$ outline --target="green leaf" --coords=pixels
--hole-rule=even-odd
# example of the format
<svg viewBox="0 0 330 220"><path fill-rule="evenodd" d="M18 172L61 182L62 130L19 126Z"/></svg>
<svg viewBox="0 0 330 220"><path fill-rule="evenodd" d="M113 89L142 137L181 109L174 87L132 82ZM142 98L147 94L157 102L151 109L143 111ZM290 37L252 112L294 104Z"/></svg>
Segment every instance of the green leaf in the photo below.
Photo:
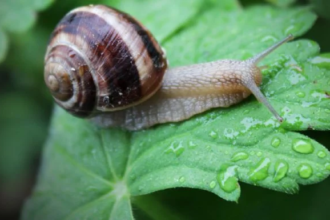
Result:
<svg viewBox="0 0 330 220"><path fill-rule="evenodd" d="M329 20L330 18L329 12L330 8L330 2L326 0L310 0L310 2L312 5L315 11L321 16Z"/></svg>
<svg viewBox="0 0 330 220"><path fill-rule="evenodd" d="M36 19L35 11L38 11L44 9L54 1L52 0L35 0L31 1L17 0L4 0L0 2L0 62L4 60L8 45L7 47L8 42L6 41L7 35L5 32L21 33L29 29L34 23Z"/></svg>
<svg viewBox="0 0 330 220"><path fill-rule="evenodd" d="M45 115L45 110L44 105L41 104L29 93L17 90L13 92L5 92L0 95L1 104L0 105L1 112L0 119L0 138L1 142L0 155L0 177L2 184L6 184L9 185L16 181L21 181L31 173L31 165L34 161L40 151L40 147L45 140L45 132L44 132L48 125Z"/></svg>
<svg viewBox="0 0 330 220"><path fill-rule="evenodd" d="M202 6L205 2L198 0L191 0L175 1L175 7L171 7L170 10L166 10L170 5L169 1L155 1L143 0L141 1L119 1L116 7L120 8L124 11L132 15L141 21L144 21L143 24L150 29L151 33L154 33L156 38L160 41L164 40L167 37L184 26L197 16L200 11ZM151 8L150 12L146 13L140 8ZM172 21L176 22L169 22L169 17ZM167 13L163 13L165 9Z"/></svg>
<svg viewBox="0 0 330 220"><path fill-rule="evenodd" d="M0 29L0 63L3 59L4 60L5 55L8 49L8 41L7 37L4 32Z"/></svg>
<svg viewBox="0 0 330 220"><path fill-rule="evenodd" d="M270 3L271 3L280 7L286 7L294 3L295 2L297 1L295 0L265 0Z"/></svg>
<svg viewBox="0 0 330 220"><path fill-rule="evenodd" d="M156 217L155 210L143 203L138 196L169 188L184 187L202 189L213 193L226 200L237 201L240 195L239 181L287 193L295 193L298 189L298 184L313 184L323 180L330 175L330 153L325 147L308 137L293 131L310 129L323 130L330 130L330 115L328 91L330 76L330 63L327 55L318 55L319 49L317 44L308 40L298 40L285 45L266 59L262 65L269 66L264 72L262 89L276 109L280 110L286 121L280 125L266 109L252 97L240 104L226 109L216 109L192 118L183 122L160 125L144 131L130 132L119 129L100 129L85 120L77 119L56 107L44 153L42 165L37 185L32 196L25 206L23 219L93 219L96 215L100 219L133 219L131 204L136 200L138 205L147 215ZM184 6L185 1L176 5L182 12L182 20L176 22L176 18L160 12L165 9L171 10L173 2L162 3L158 8L156 2L147 7L148 1L142 1L141 5L132 4L132 8L126 8L134 15L138 15L144 24L149 22L151 28L162 41L172 66L210 61L223 58L245 59L263 50L289 33L299 36L308 30L315 20L315 15L306 8L281 9L267 6L248 7L243 9L235 1L205 1L201 4L195 3L191 8ZM165 25L165 31L157 28L153 21L162 22L173 19L173 27ZM170 219L172 214L158 206L159 216ZM118 4L121 8L129 2ZM144 8L143 13L139 12L140 7Z"/></svg>
<svg viewBox="0 0 330 220"><path fill-rule="evenodd" d="M44 56L49 39L50 30L37 26L30 29L30 30L20 34L19 36L15 36L11 38L11 48L6 59L6 62L4 62L4 66L12 72L10 76L14 83L20 88L26 88L34 90L37 88L44 91L40 92L40 95L47 94L43 96L49 98L50 98L47 93L47 88L42 86L44 82L44 80L42 76L43 72Z"/></svg>

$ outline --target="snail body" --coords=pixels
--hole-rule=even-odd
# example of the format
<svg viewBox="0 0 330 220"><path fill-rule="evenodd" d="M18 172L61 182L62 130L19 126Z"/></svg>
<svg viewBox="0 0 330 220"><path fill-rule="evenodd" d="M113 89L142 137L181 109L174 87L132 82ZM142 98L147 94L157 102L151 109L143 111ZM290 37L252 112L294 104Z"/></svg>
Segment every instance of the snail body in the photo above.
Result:
<svg viewBox="0 0 330 220"><path fill-rule="evenodd" d="M252 93L269 109L278 120L282 119L260 91L258 87L261 83L261 73L256 64L272 51L284 43L292 39L291 35L254 57L244 61L232 60L223 60L172 68L168 68L165 54L152 35L143 25L129 15L103 5L98 5L77 8L70 12L62 19L53 32L45 57L45 82L58 104L72 114L81 117L89 118L97 124L103 127L120 127L130 130L136 130L150 127L157 124L184 120L212 108L219 107L228 107L241 101Z"/></svg>

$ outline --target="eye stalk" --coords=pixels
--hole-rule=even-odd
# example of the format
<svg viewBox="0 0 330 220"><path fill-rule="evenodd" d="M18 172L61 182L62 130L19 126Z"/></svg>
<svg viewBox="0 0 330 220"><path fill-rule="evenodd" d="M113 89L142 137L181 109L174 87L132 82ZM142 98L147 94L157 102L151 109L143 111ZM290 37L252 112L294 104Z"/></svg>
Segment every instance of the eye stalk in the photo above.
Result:
<svg viewBox="0 0 330 220"><path fill-rule="evenodd" d="M258 54L252 58L248 59L253 63L256 64L266 57L268 55L273 51L282 45L289 41L293 40L294 38L295 37L291 34L287 36L287 37L276 43L272 46L268 48L262 52Z"/></svg>
<svg viewBox="0 0 330 220"><path fill-rule="evenodd" d="M272 114L276 117L278 121L282 122L284 120L283 119L277 112L262 93L254 81L250 78L243 82L243 83L254 95L257 99L267 107ZM263 59L273 51L285 43L295 38L290 34L285 38L262 52L251 58L246 61L250 62L253 65L255 65Z"/></svg>

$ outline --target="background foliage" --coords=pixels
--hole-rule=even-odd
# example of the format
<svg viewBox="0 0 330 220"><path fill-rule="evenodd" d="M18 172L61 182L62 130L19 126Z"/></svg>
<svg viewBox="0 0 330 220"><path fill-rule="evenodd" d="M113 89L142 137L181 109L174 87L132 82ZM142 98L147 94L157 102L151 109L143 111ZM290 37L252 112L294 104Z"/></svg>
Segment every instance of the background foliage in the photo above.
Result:
<svg viewBox="0 0 330 220"><path fill-rule="evenodd" d="M69 10L79 5L97 3L97 1L57 1L50 6L51 1L27 1L1 1L0 6L0 55L0 60L5 60L1 63L0 74L1 109L0 122L0 153L1 207L2 211L6 217L18 216L18 211L22 200L33 184L34 180L35 169L38 165L38 160L42 144L47 136L48 122L51 111L52 101L43 85L42 73L43 69L43 56L50 32L61 17ZM330 196L329 179L318 184L306 187L302 187L299 195L291 196L243 184L241 186L243 193L238 204L226 202L210 193L193 189L173 189L135 198L133 210L138 219L148 219L153 217L153 213L147 211L150 206L158 208L161 212L187 219L199 219L203 217L207 219L230 218L240 219L279 218L285 216L289 219L329 219L330 215L327 209ZM323 52L330 52L330 44L327 38L330 25L327 15L327 1L312 0L313 8L320 16L310 31L303 37L313 39L319 43ZM304 133L328 147L328 132L315 132L311 131ZM291 4L295 7L300 4L308 4L310 2L286 0L269 0L268 2L279 7L287 7ZM170 29L174 26L169 22L161 31L157 31L157 38L164 42L169 42L166 33L177 31ZM186 13L178 18L177 25L198 12L192 10L192 14ZM246 6L265 4L264 1L246 1L241 2ZM145 24L152 29L155 29L160 21ZM17 5L20 13L8 13L13 8L17 9ZM148 21L142 14L136 14L140 19ZM196 57L191 60L205 59L205 57ZM40 10L48 7L47 11L36 13ZM125 1L123 1L121 7L125 8ZM190 5L191 8L197 8L196 5ZM148 7L154 8L157 3ZM234 57L239 55L235 54L228 55ZM112 4L119 4L114 0ZM242 56L249 56L249 54L243 54ZM36 20L36 24L32 27Z"/></svg>

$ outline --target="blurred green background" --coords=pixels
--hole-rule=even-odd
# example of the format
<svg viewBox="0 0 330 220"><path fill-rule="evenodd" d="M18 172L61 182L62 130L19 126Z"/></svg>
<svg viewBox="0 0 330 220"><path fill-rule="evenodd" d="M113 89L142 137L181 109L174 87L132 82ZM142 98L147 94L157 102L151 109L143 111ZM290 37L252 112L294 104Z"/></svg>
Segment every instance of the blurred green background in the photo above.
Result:
<svg viewBox="0 0 330 220"><path fill-rule="evenodd" d="M40 163L40 157L43 144L47 136L49 122L52 111L53 102L43 82L43 58L51 31L63 15L73 8L82 5L101 2L96 0L89 0L53 1L48 0L47 9L32 15L36 21L31 23L29 30L9 31L8 36L8 49L5 59L0 64L0 219L18 219L23 202L30 193L35 182ZM238 204L227 202L210 193L198 190L184 189L167 190L146 196L141 199L153 201L156 197L162 204L174 210L181 216L188 219L283 219L285 213L285 219L315 219L322 220L330 219L330 212L326 209L330 207L330 178L317 185L302 187L299 195L288 195L260 188L242 184L243 192ZM296 2L292 0L242 0L243 5L277 3L278 7L285 7L285 3L304 5L312 5L313 9L319 16L314 26L303 38L308 38L314 40L320 44L322 52L330 52L330 0L301 0ZM329 132L322 132L310 131L305 133L326 146L330 149ZM24 4L17 0L0 0L0 25L7 22L1 20L1 6L11 3ZM135 207L136 219L149 219ZM301 210L301 203L310 208ZM226 209L226 217L222 211ZM1 43L1 28L0 30L0 45ZM232 216L227 215L232 210Z"/></svg>

